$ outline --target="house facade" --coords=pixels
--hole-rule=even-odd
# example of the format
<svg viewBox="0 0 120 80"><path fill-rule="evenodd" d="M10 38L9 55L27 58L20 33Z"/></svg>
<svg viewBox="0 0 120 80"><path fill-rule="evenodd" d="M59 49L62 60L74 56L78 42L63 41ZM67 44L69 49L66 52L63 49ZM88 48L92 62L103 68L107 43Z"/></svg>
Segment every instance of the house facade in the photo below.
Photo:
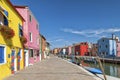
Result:
<svg viewBox="0 0 120 80"><path fill-rule="evenodd" d="M115 56L120 57L120 42L117 42L117 55Z"/></svg>
<svg viewBox="0 0 120 80"><path fill-rule="evenodd" d="M50 52L50 43L48 42L46 42L46 46L45 50L46 56L49 56Z"/></svg>
<svg viewBox="0 0 120 80"><path fill-rule="evenodd" d="M45 48L46 50L46 39L42 34L41 36L41 44L42 48L41 59L45 59L46 57Z"/></svg>
<svg viewBox="0 0 120 80"><path fill-rule="evenodd" d="M91 52L90 50L91 56L97 56L98 52L98 45L94 43L93 45L92 43Z"/></svg>
<svg viewBox="0 0 120 80"><path fill-rule="evenodd" d="M40 59L39 54L39 26L38 22L30 10L27 6L14 6L21 15L25 20L26 21L22 24L24 25L23 30L24 34L23 35L27 37L27 43L25 45L25 51L24 49L25 55L25 66L32 65L36 62L38 62L40 60L39 57Z"/></svg>
<svg viewBox="0 0 120 80"><path fill-rule="evenodd" d="M24 52L23 45L20 39L20 38L22 35L22 30L21 30L23 23L24 19L23 18L16 10L9 0L0 0L0 80L4 80L2 79L8 76L12 73L12 74L19 70L23 69L24 67ZM7 34L8 33L10 34Z"/></svg>
<svg viewBox="0 0 120 80"><path fill-rule="evenodd" d="M73 47L75 47L75 55L82 56L84 56L88 54L88 43L86 42L82 42L78 44L77 44Z"/></svg>
<svg viewBox="0 0 120 80"><path fill-rule="evenodd" d="M97 45L98 43L98 55L101 57L112 57L116 56L116 40L112 38L101 38L100 40L99 38Z"/></svg>
<svg viewBox="0 0 120 80"><path fill-rule="evenodd" d="M71 55L72 53L72 46L68 46L68 55Z"/></svg>

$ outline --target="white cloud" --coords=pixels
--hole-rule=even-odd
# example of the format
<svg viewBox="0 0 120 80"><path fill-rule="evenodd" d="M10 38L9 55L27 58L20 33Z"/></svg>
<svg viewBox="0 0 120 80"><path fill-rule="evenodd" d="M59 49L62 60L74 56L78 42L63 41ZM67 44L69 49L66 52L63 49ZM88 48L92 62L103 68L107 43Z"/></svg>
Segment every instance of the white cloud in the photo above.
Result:
<svg viewBox="0 0 120 80"><path fill-rule="evenodd" d="M91 30L83 30L79 31L81 30L68 29L62 29L62 31L75 34L82 35L88 37L98 37L105 36L105 34L112 33L120 32L120 28L111 28L107 29L103 29Z"/></svg>
<svg viewBox="0 0 120 80"><path fill-rule="evenodd" d="M55 40L51 40L47 41L52 43L53 42L57 42L65 40L63 39L53 39Z"/></svg>

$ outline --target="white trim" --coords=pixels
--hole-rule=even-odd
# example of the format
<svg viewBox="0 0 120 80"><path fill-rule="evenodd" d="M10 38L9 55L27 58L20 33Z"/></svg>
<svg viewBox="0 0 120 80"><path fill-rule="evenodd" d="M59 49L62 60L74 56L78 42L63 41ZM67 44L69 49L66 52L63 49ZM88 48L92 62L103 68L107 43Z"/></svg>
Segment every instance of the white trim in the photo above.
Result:
<svg viewBox="0 0 120 80"><path fill-rule="evenodd" d="M25 67L29 66L29 52L28 54L29 50L25 50L23 51L27 53L24 54L25 58Z"/></svg>
<svg viewBox="0 0 120 80"><path fill-rule="evenodd" d="M6 55L6 46L5 45L1 45L0 43L0 46L4 47L4 63L0 63L0 65L2 65L6 63L6 58L7 60Z"/></svg>
<svg viewBox="0 0 120 80"><path fill-rule="evenodd" d="M23 57L22 54L22 49L20 47L20 61L21 61Z"/></svg>

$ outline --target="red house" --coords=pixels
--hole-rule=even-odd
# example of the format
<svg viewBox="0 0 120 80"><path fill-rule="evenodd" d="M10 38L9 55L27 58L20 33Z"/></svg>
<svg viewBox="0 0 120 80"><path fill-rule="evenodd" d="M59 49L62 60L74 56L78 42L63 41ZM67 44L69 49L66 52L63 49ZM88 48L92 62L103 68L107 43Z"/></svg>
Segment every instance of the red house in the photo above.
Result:
<svg viewBox="0 0 120 80"><path fill-rule="evenodd" d="M86 42L82 42L78 44L77 44L73 47L75 47L75 55L82 56L88 55L88 43Z"/></svg>

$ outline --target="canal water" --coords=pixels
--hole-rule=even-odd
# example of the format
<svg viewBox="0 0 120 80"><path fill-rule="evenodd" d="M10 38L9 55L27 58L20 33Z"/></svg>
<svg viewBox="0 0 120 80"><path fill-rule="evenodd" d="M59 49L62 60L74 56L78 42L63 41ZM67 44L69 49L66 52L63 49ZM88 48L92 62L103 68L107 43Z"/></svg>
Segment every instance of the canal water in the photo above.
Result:
<svg viewBox="0 0 120 80"><path fill-rule="evenodd" d="M103 65L104 70L106 75L108 75L120 78L120 64L116 64L106 63L102 63ZM96 65L92 63L89 63L89 66L99 68L99 65L97 63Z"/></svg>

